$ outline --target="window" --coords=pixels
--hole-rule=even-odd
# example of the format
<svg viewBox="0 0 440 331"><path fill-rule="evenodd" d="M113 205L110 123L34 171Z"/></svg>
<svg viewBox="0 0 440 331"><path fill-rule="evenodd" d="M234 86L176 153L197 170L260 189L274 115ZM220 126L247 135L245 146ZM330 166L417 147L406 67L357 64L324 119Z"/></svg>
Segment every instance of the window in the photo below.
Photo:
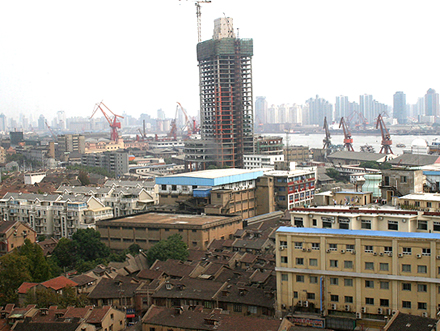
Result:
<svg viewBox="0 0 440 331"><path fill-rule="evenodd" d="M319 250L320 248L320 244L318 243L312 243L312 250Z"/></svg>
<svg viewBox="0 0 440 331"><path fill-rule="evenodd" d="M430 208L432 207L432 202L427 202L427 207Z"/></svg>
<svg viewBox="0 0 440 331"><path fill-rule="evenodd" d="M417 289L418 287L418 292L427 292L427 285L425 284L418 284Z"/></svg>
<svg viewBox="0 0 440 331"><path fill-rule="evenodd" d="M248 306L248 313L253 314L257 314L257 307L255 306Z"/></svg>
<svg viewBox="0 0 440 331"><path fill-rule="evenodd" d="M310 276L309 281L311 284L317 284L318 282L318 277L316 276Z"/></svg>
<svg viewBox="0 0 440 331"><path fill-rule="evenodd" d="M353 279L345 278L344 281L344 286L352 287L353 285Z"/></svg>
<svg viewBox="0 0 440 331"><path fill-rule="evenodd" d="M296 258L296 265L304 265L304 258Z"/></svg>
<svg viewBox="0 0 440 331"><path fill-rule="evenodd" d="M412 248L410 247L403 247L403 254L406 255L411 255L412 253Z"/></svg>
<svg viewBox="0 0 440 331"><path fill-rule="evenodd" d="M365 280L365 288L374 288L374 281L369 280Z"/></svg>
<svg viewBox="0 0 440 331"><path fill-rule="evenodd" d="M332 228L332 221L327 219L324 220L323 218L322 223L322 228Z"/></svg>
<svg viewBox="0 0 440 331"><path fill-rule="evenodd" d="M383 281L381 281L380 284L380 289L388 290L389 288L389 282Z"/></svg>
<svg viewBox="0 0 440 331"><path fill-rule="evenodd" d="M402 272L411 272L411 265L407 264L402 264Z"/></svg>
<svg viewBox="0 0 440 331"><path fill-rule="evenodd" d="M240 304L234 304L233 307L233 311L236 312L242 312L242 305Z"/></svg>
<svg viewBox="0 0 440 331"><path fill-rule="evenodd" d="M296 275L296 282L304 282L304 275Z"/></svg>
<svg viewBox="0 0 440 331"><path fill-rule="evenodd" d="M316 219L312 219L312 226L317 226L317 220Z"/></svg>
<svg viewBox="0 0 440 331"><path fill-rule="evenodd" d="M280 239L280 247L287 247L287 241L281 241Z"/></svg>
<svg viewBox="0 0 440 331"><path fill-rule="evenodd" d="M204 304L204 308L208 309L212 309L212 302L210 301L205 301Z"/></svg>
<svg viewBox="0 0 440 331"><path fill-rule="evenodd" d="M369 229L373 228L371 226L371 220L361 220L361 228L364 229Z"/></svg>
<svg viewBox="0 0 440 331"><path fill-rule="evenodd" d="M318 260L313 258L309 259L309 266L318 266Z"/></svg>
<svg viewBox="0 0 440 331"><path fill-rule="evenodd" d="M366 305L374 305L374 298L370 298L366 297L365 300Z"/></svg>
<svg viewBox="0 0 440 331"><path fill-rule="evenodd" d="M302 249L303 247L303 243L301 242L295 242L295 249Z"/></svg>
<svg viewBox="0 0 440 331"><path fill-rule="evenodd" d="M372 262L365 262L365 270L374 270L374 263Z"/></svg>
<svg viewBox="0 0 440 331"><path fill-rule="evenodd" d="M307 299L310 300L314 300L315 298L315 293L307 293Z"/></svg>
<svg viewBox="0 0 440 331"><path fill-rule="evenodd" d="M172 187L172 191L176 191L177 189L177 185L171 185Z"/></svg>
<svg viewBox="0 0 440 331"><path fill-rule="evenodd" d="M402 301L402 308L409 308L410 310L411 306L411 301Z"/></svg>
<svg viewBox="0 0 440 331"><path fill-rule="evenodd" d="M425 265L418 265L417 268L417 272L420 273L426 274L427 272L427 266Z"/></svg>
<svg viewBox="0 0 440 331"><path fill-rule="evenodd" d="M353 303L353 297L351 296L345 296L344 299L345 303Z"/></svg>
<svg viewBox="0 0 440 331"><path fill-rule="evenodd" d="M419 219L418 224L418 225L417 229L420 230L427 230L428 228L428 226L427 221L420 221Z"/></svg>
<svg viewBox="0 0 440 331"><path fill-rule="evenodd" d="M288 274L281 274L281 280L284 281L288 281Z"/></svg>
<svg viewBox="0 0 440 331"><path fill-rule="evenodd" d="M331 295L330 297L330 301L335 302L339 302L339 296L337 295Z"/></svg>
<svg viewBox="0 0 440 331"><path fill-rule="evenodd" d="M407 176L400 176L400 182L402 183L406 183L407 181Z"/></svg>
<svg viewBox="0 0 440 331"><path fill-rule="evenodd" d="M329 250L332 251L337 251L337 244L329 244Z"/></svg>
<svg viewBox="0 0 440 331"><path fill-rule="evenodd" d="M418 309L421 310L427 310L427 303L425 302L418 302Z"/></svg>
<svg viewBox="0 0 440 331"><path fill-rule="evenodd" d="M402 291L411 291L411 283L402 283Z"/></svg>
<svg viewBox="0 0 440 331"><path fill-rule="evenodd" d="M440 222L433 222L433 230L436 231L440 231Z"/></svg>
<svg viewBox="0 0 440 331"><path fill-rule="evenodd" d="M330 285L338 285L338 278L330 278Z"/></svg>
<svg viewBox="0 0 440 331"><path fill-rule="evenodd" d="M389 271L389 264L387 263L380 263L380 271Z"/></svg>
<svg viewBox="0 0 440 331"><path fill-rule="evenodd" d="M167 190L167 185L161 185L161 190Z"/></svg>
<svg viewBox="0 0 440 331"><path fill-rule="evenodd" d="M330 267L337 268L338 266L338 260L330 260Z"/></svg>
<svg viewBox="0 0 440 331"><path fill-rule="evenodd" d="M388 230L394 230L398 231L398 221L393 221L389 220L388 223Z"/></svg>
<svg viewBox="0 0 440 331"><path fill-rule="evenodd" d="M302 218L294 218L294 225L297 227L304 227L303 220ZM281 197L280 195L279 197Z"/></svg>
<svg viewBox="0 0 440 331"><path fill-rule="evenodd" d="M431 254L431 249L429 248L422 248L422 255L425 256L430 256Z"/></svg>
<svg viewBox="0 0 440 331"><path fill-rule="evenodd" d="M346 251L349 252L353 252L355 248L355 246L350 244L347 244L346 247Z"/></svg>
<svg viewBox="0 0 440 331"><path fill-rule="evenodd" d="M370 245L366 245L365 248L364 252L365 251L367 253L373 253L373 246Z"/></svg>
<svg viewBox="0 0 440 331"><path fill-rule="evenodd" d="M296 298L298 298L298 292L296 291L293 292L293 297Z"/></svg>
<svg viewBox="0 0 440 331"><path fill-rule="evenodd" d="M387 253L392 253L393 249L392 251L392 246L385 246L384 249L384 253L389 254Z"/></svg>
<svg viewBox="0 0 440 331"><path fill-rule="evenodd" d="M389 299L380 299L380 306L385 307L389 307Z"/></svg>
<svg viewBox="0 0 440 331"><path fill-rule="evenodd" d="M287 256L281 256L281 263L288 263L288 259Z"/></svg>
<svg viewBox="0 0 440 331"><path fill-rule="evenodd" d="M415 203L414 203L416 207L420 207L420 201L415 201Z"/></svg>
<svg viewBox="0 0 440 331"><path fill-rule="evenodd" d="M344 268L348 269L352 269L353 267L353 261L347 260L345 261L344 262Z"/></svg>

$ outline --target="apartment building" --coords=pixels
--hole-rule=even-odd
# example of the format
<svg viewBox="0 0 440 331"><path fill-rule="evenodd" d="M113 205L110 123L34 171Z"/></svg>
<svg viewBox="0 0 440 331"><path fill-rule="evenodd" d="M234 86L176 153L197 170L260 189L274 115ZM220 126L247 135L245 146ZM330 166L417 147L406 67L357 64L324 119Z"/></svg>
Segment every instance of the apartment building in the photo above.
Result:
<svg viewBox="0 0 440 331"><path fill-rule="evenodd" d="M36 241L36 232L27 225L21 222L16 221L12 221L0 220L0 256L1 256L10 252L14 249L23 245L25 240L28 239L33 243Z"/></svg>
<svg viewBox="0 0 440 331"><path fill-rule="evenodd" d="M119 177L127 173L128 173L128 153L124 152L109 152L108 151L101 153L97 153L81 154L81 165L86 166L99 167L103 168Z"/></svg>
<svg viewBox="0 0 440 331"><path fill-rule="evenodd" d="M278 311L296 310L306 306L308 311L326 316L336 316L354 319L365 319L385 321L385 316L391 315L398 310L404 313L435 318L440 308L440 234L393 231L372 231L319 228L281 227L276 231L276 245L278 253L276 259Z"/></svg>

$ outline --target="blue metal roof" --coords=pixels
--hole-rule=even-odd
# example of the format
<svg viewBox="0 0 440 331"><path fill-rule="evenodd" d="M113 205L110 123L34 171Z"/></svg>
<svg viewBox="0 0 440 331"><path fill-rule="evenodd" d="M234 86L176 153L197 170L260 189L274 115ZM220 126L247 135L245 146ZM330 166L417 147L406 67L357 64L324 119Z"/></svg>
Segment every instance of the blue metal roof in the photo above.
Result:
<svg viewBox="0 0 440 331"><path fill-rule="evenodd" d="M332 229L313 228L295 227L280 227L276 232L286 232L304 234L319 234L342 235L356 235L361 236L384 237L404 238L423 239L435 239L440 240L440 234L434 233L410 232L401 232L383 231L361 230Z"/></svg>
<svg viewBox="0 0 440 331"><path fill-rule="evenodd" d="M423 171L423 174L426 175L437 176L435 175L440 176L440 171Z"/></svg>

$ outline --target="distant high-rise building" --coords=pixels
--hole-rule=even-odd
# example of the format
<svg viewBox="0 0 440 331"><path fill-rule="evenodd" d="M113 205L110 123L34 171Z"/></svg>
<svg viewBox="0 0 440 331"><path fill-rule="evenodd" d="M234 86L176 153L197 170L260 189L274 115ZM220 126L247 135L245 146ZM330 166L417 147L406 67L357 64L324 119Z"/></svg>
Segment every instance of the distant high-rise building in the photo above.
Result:
<svg viewBox="0 0 440 331"><path fill-rule="evenodd" d="M267 123L267 118L268 104L266 99L267 98L262 96L258 96L256 97L255 106L255 121L256 125L265 124Z"/></svg>
<svg viewBox="0 0 440 331"><path fill-rule="evenodd" d="M44 116L41 114L38 120L38 130L43 131L41 130L45 130L45 124L46 120Z"/></svg>
<svg viewBox="0 0 440 331"><path fill-rule="evenodd" d="M65 130L66 128L66 116L65 111L61 110L59 111L57 111L57 127L62 130Z"/></svg>
<svg viewBox="0 0 440 331"><path fill-rule="evenodd" d="M157 112L157 119L164 120L166 117L165 113L162 109L158 109Z"/></svg>
<svg viewBox="0 0 440 331"><path fill-rule="evenodd" d="M438 116L440 115L439 110L439 95L434 89L430 88L425 95L425 115L428 116Z"/></svg>
<svg viewBox="0 0 440 331"><path fill-rule="evenodd" d="M1 115L0 113L0 131L5 132L6 132L7 128L7 120L6 116L2 113Z"/></svg>
<svg viewBox="0 0 440 331"><path fill-rule="evenodd" d="M372 123L375 117L374 113L373 112L373 97L374 96L365 94L360 96L359 104L360 106L360 110L364 117L371 123Z"/></svg>
<svg viewBox="0 0 440 331"><path fill-rule="evenodd" d="M252 86L252 71L253 39L237 39L234 34L231 18L224 17L215 20L213 39L202 42L197 45L197 58L199 66L201 139L195 142L189 141L185 143L186 159L187 164L196 163L198 168L204 168L212 164L219 167L226 167L243 168L244 164L243 159L243 154L254 154L254 124Z"/></svg>
<svg viewBox="0 0 440 331"><path fill-rule="evenodd" d="M318 125L322 126L324 121L324 117L327 117L327 122L332 122L333 118L333 105L325 99L321 98L317 95L315 99L311 98L306 101L309 108L309 112L308 123L304 123L302 124Z"/></svg>
<svg viewBox="0 0 440 331"><path fill-rule="evenodd" d="M342 116L343 117L347 117L350 113L350 103L347 96L342 96L342 95L336 97L335 110L335 121L339 122Z"/></svg>
<svg viewBox="0 0 440 331"><path fill-rule="evenodd" d="M406 100L406 94L401 91L399 91L394 94L393 101L393 118L397 119L398 124L404 124L408 122L408 118Z"/></svg>

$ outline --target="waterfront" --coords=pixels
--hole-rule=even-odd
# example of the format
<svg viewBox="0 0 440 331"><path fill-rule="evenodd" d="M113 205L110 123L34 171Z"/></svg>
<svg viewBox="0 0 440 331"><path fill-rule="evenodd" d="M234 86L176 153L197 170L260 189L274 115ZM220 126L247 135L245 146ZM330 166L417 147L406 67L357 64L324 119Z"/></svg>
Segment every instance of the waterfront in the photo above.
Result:
<svg viewBox="0 0 440 331"><path fill-rule="evenodd" d="M288 141L286 144L286 134L264 134L270 136L282 136L285 144L291 146L297 145L307 146L310 148L322 148L323 144L324 134L288 134ZM426 140L430 144L439 137L435 135L392 135L391 138L393 142L392 149L394 154L399 155L403 154L403 150L409 150L413 141L420 138ZM355 136L357 135L352 134L354 151L360 151L360 147L366 144L371 145L377 153L380 151L381 145L381 135ZM332 144L336 145L343 144L344 135L332 135L331 138ZM407 147L402 148L396 147L397 144L403 144Z"/></svg>

